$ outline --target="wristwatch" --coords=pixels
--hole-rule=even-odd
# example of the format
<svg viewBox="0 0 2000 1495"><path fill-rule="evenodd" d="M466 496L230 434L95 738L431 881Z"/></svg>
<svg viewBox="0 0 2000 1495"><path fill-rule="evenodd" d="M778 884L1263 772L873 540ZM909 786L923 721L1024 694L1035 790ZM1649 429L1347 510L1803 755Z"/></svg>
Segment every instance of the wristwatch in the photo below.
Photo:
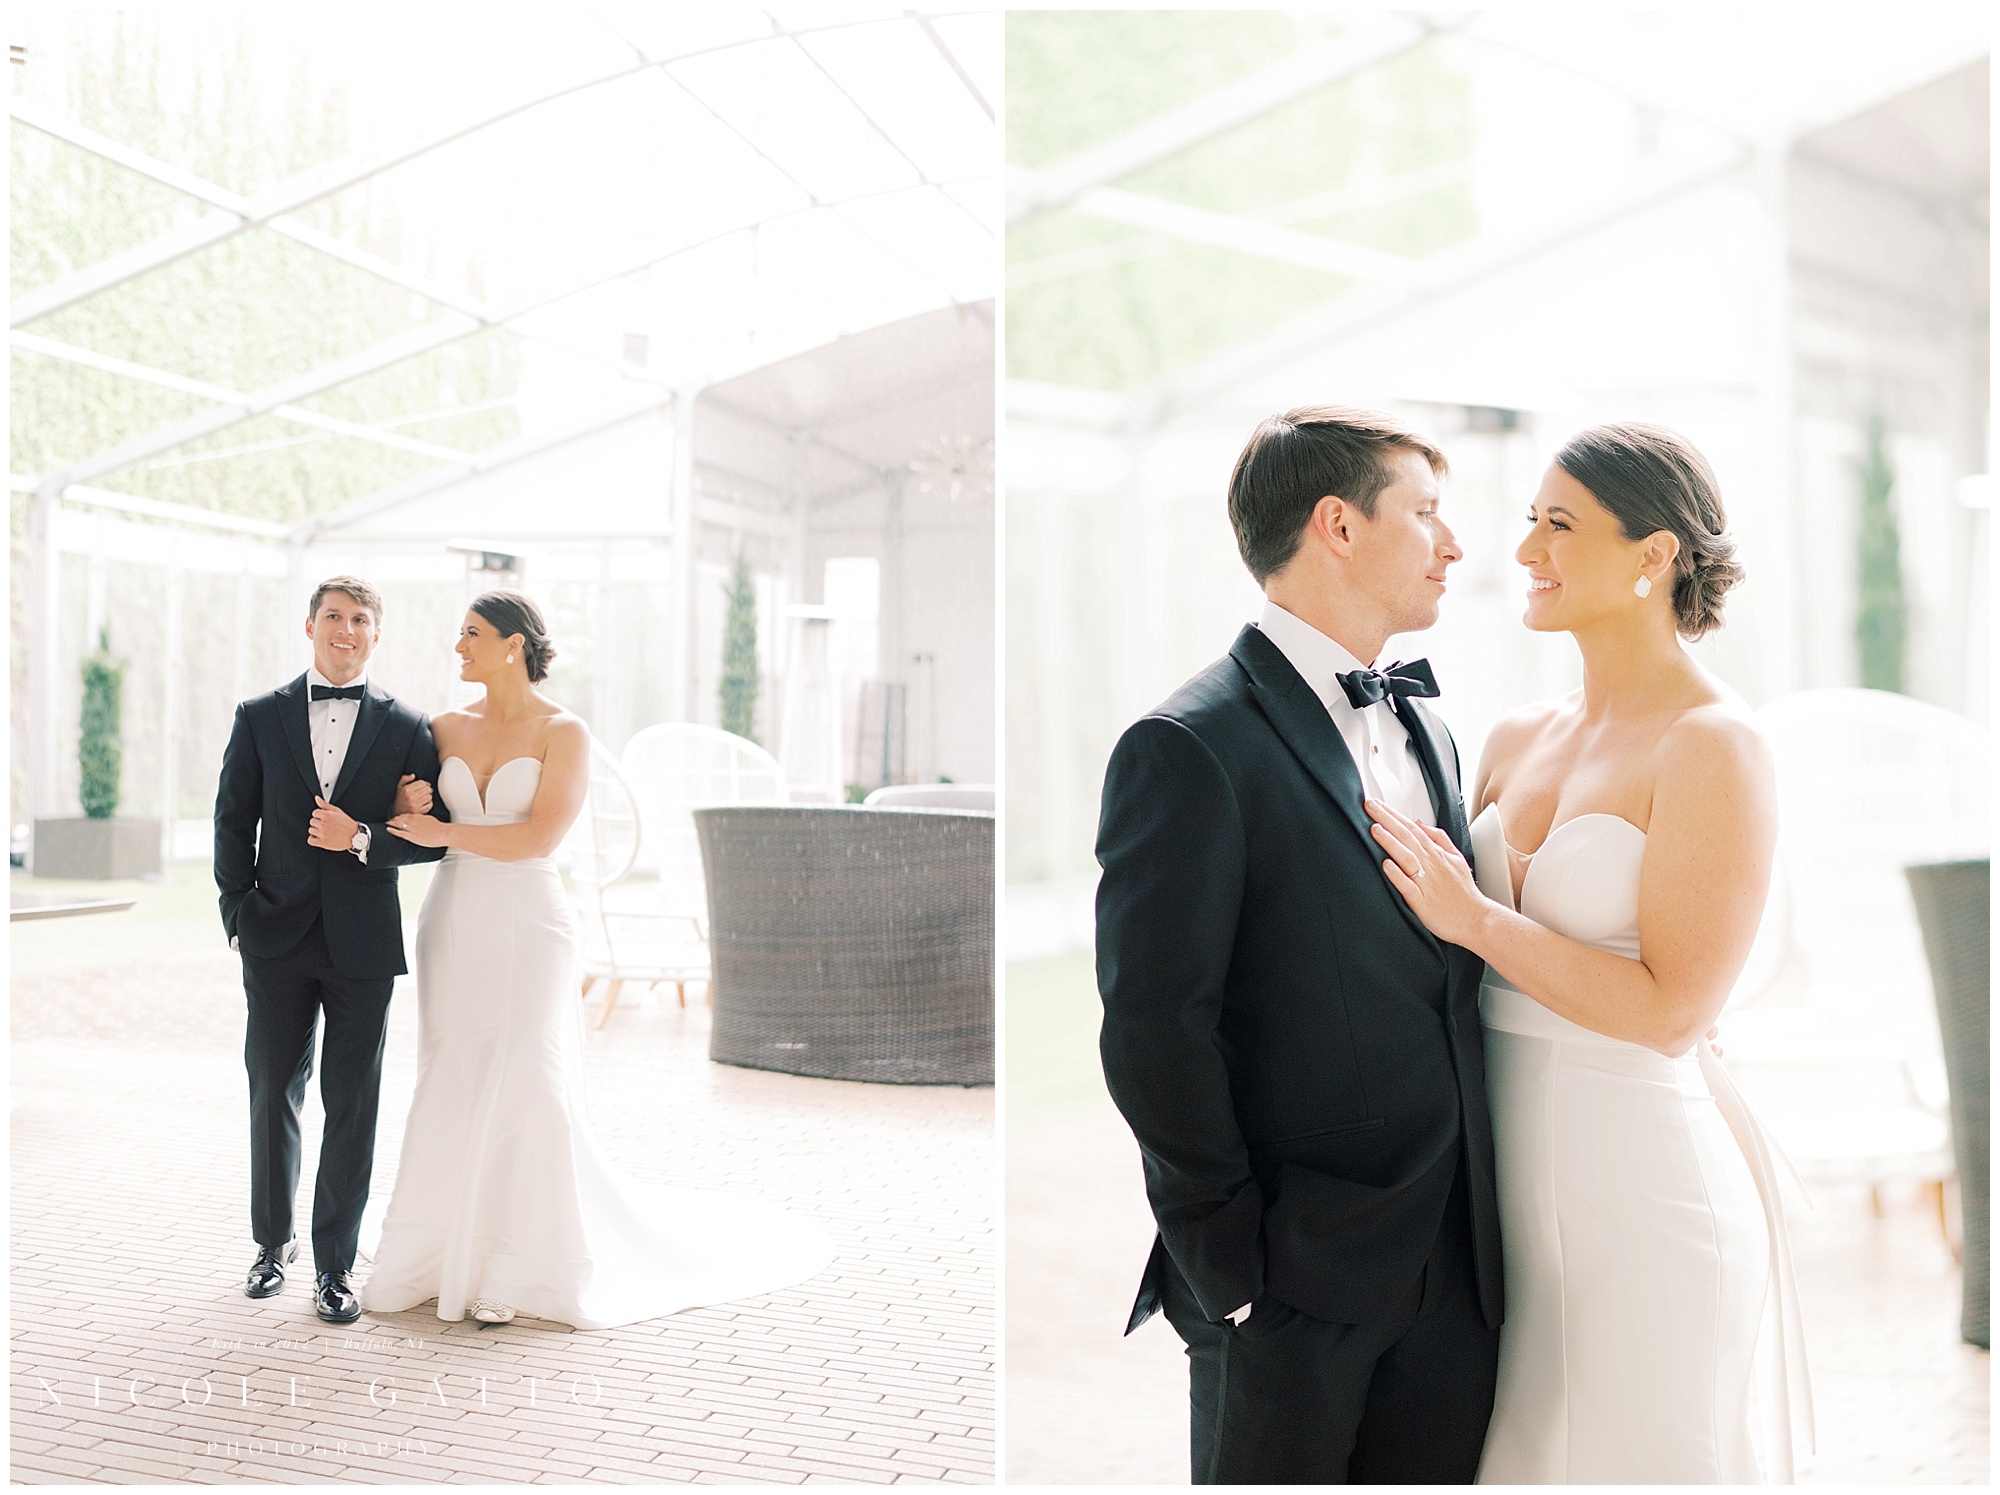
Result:
<svg viewBox="0 0 2000 1495"><path fill-rule="evenodd" d="M371 843L371 836L368 828L364 825L358 825L348 848L365 864Z"/></svg>

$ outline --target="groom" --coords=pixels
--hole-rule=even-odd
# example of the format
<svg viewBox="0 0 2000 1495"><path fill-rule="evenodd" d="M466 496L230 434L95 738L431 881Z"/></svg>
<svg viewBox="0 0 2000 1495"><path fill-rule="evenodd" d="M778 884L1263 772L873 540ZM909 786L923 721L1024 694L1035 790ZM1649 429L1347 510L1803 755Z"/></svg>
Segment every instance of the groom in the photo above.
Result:
<svg viewBox="0 0 2000 1495"><path fill-rule="evenodd" d="M224 756L215 807L215 867L223 925L242 961L248 1012L245 1057L250 1089L253 1233L259 1249L244 1290L253 1299L277 1294L297 1253L292 1217L300 1166L299 1110L312 1069L314 1032L322 1010L321 1087L325 1123L312 1217L316 1314L327 1323L351 1323L361 1310L350 1276L371 1176L386 1018L394 980L406 971L396 867L441 858L444 848L423 848L386 832L385 821L403 809L422 809L422 792L434 788L440 765L427 718L366 681L366 664L380 638L381 598L365 581L340 575L318 585L305 624L315 663L303 676L239 705Z"/></svg>
<svg viewBox="0 0 2000 1495"><path fill-rule="evenodd" d="M1441 452L1390 416L1340 407L1304 407L1264 421L1237 460L1228 505L1242 557L1268 600L1228 653L1125 732L1107 767L1098 847L1097 966L1105 1013L1100 1048L1109 1091L1138 1138L1158 1233L1127 1332L1160 1309L1187 1345L1194 1483L1463 1483L1474 1478L1493 1401L1502 1306L1501 1258L1478 998L1482 962L1430 935L1387 881L1364 801L1373 798L1445 831L1470 856L1453 740L1418 698L1438 694L1426 661L1380 668L1377 655L1391 636L1432 626L1457 544L1437 513Z"/></svg>

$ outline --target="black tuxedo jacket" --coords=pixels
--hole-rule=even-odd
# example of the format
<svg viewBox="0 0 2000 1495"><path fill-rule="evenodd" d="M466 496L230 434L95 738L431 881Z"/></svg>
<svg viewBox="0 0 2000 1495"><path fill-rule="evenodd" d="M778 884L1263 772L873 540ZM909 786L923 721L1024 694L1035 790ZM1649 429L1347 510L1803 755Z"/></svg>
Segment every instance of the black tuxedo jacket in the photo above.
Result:
<svg viewBox="0 0 2000 1495"><path fill-rule="evenodd" d="M1098 844L1097 965L1104 1012L1100 1051L1110 1093L1138 1137L1159 1234L1127 1332L1155 1311L1164 1251L1212 1322L1267 1294L1322 1321L1361 1323L1384 1311L1415 1281L1435 1240L1460 1157L1468 1179L1481 1306L1490 1327L1502 1319L1502 1275L1478 995L1483 962L1429 934L1385 877L1354 762L1322 702L1262 630L1246 625L1230 652L1125 732L1108 763ZM1439 825L1470 855L1454 744L1436 717L1405 701Z"/></svg>
<svg viewBox="0 0 2000 1495"><path fill-rule="evenodd" d="M225 752L215 806L215 869L225 930L247 954L274 959L294 949L320 917L335 970L349 978L394 977L407 971L397 884L397 866L439 860L445 849L418 847L386 830L402 774L413 773L435 788L440 764L427 718L370 683L359 703L350 743L330 801L370 830L367 864L349 851L327 851L307 844L309 825L320 790L310 742L307 678L303 676L239 705ZM434 799L434 815L449 819L440 799Z"/></svg>

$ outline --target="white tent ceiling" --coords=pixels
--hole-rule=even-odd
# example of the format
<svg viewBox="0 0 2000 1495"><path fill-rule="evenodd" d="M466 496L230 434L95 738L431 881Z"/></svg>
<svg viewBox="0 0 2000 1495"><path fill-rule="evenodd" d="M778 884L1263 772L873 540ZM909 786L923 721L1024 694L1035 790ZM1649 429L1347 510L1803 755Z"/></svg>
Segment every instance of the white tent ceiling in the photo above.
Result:
<svg viewBox="0 0 2000 1495"><path fill-rule="evenodd" d="M296 573L306 544L478 528L461 509L544 533L673 535L675 591L687 597L701 523L744 517L699 510L686 454L699 392L821 347L839 364L853 335L942 311L990 324L998 225L995 128L1000 26L991 11L615 3L597 7L406 7L391 15L295 9L171 11L142 18L169 117L199 119L201 78L262 91L271 132L284 132L288 79L331 80L346 112L346 152L285 175L219 180L195 170L194 131L161 131L149 150L94 128L80 71L124 14L17 6L11 39L26 44L11 101L16 147L111 163L134 192L172 195L171 226L15 293L9 311L17 368L44 360L185 397L187 414L9 476L13 491L30 493L32 800L54 804L61 551L81 533L69 509L289 542ZM276 379L234 366L226 343L137 347L113 317L81 336L64 314L97 301L177 295L170 271L251 235L405 294L404 326L365 342L331 326L323 348L281 347ZM310 465L314 443L358 443L420 458L411 475L373 492L335 493L297 523L164 500L148 492L148 474L177 462L219 473L235 456L214 439L276 422ZM497 401L512 411L511 435L480 448L402 429L455 410L397 409L361 421L328 405L406 365L480 336L507 338L517 372ZM863 410L828 413L874 462ZM577 506L578 493L633 502ZM753 406L766 396L754 378L741 392Z"/></svg>
<svg viewBox="0 0 2000 1495"><path fill-rule="evenodd" d="M1511 7L1443 17L1354 12L1338 35L1034 169L1008 172L1009 221L1016 224L1056 211L1124 224L1136 232L1127 243L1088 252L1134 256L1175 242L1233 249L1244 261L1313 267L1349 278L1347 288L1264 334L1154 381L1114 393L1014 385L1009 405L1026 419L1144 429L1195 409L1302 351L1327 349L1525 268L1555 275L1564 252L1587 238L1625 230L1663 205L1699 197L1719 182L1770 178L1788 149L1828 125L1986 56L1990 11L1977 3L1929 3L1896 9L1846 2L1817 8L1809 26L1788 6L1656 11ZM1423 48L1436 49L1471 88L1479 122L1471 158L1347 187L1309 212L1298 202L1233 213L1119 187L1126 178L1270 116L1305 94L1369 73ZM1459 181L1471 187L1479 226L1466 238L1415 258L1283 224L1339 205L1346 210ZM1987 166L1982 140L1968 140L1961 123L1912 117L1905 125L1936 169L1910 189L1951 195L1983 215ZM1434 389L1399 392L1468 402L1531 404L1560 391L1545 376L1501 378L1484 371L1441 372L1436 347L1425 351ZM1066 268L1028 264L1023 285ZM1711 223L1698 231L1743 234L1745 227Z"/></svg>
<svg viewBox="0 0 2000 1495"><path fill-rule="evenodd" d="M658 391L701 387L858 330L990 295L996 235L992 153L998 30L992 16L853 7L832 18L817 8L629 7L599 12L502 8L467 28L465 12L412 14L395 47L355 51L354 27L280 14L258 19L256 60L271 71L297 52L347 85L358 149L281 182L222 185L88 129L68 112L58 13L29 20L31 66L17 71L14 124L102 157L184 195L184 212L170 231L15 296L9 312L16 348L205 397L207 409L41 474L14 474L15 487L102 483L179 446L266 412L327 430L312 398L491 327L526 338L517 407L522 442L542 443L658 400ZM280 235L423 298L409 330L259 389L242 389L227 367L146 367L119 346L78 347L36 329L50 316L245 233ZM404 252L394 261L308 222L316 204L361 193L398 226ZM342 421L341 436L409 447L388 421L372 428ZM170 28L171 46L199 48L214 17ZM425 455L458 461L462 455L427 442Z"/></svg>

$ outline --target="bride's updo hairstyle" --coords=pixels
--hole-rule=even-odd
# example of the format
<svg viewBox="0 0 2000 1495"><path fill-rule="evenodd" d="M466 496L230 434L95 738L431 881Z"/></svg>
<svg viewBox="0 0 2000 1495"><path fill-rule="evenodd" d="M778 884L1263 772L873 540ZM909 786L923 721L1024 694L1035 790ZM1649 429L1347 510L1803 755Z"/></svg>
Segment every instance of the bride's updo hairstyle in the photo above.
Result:
<svg viewBox="0 0 2000 1495"><path fill-rule="evenodd" d="M1677 432L1649 423L1621 422L1591 427L1573 437L1553 460L1618 520L1625 539L1636 542L1664 530L1679 540L1672 596L1678 634L1692 641L1721 626L1722 599L1747 573L1735 559L1736 542L1726 529L1726 517L1713 471L1699 451Z"/></svg>
<svg viewBox="0 0 2000 1495"><path fill-rule="evenodd" d="M538 684L546 679L550 665L557 652L549 636L543 615L532 599L517 591L497 590L482 594L473 600L471 608L496 629L503 638L519 634L524 638L524 661L530 683Z"/></svg>

